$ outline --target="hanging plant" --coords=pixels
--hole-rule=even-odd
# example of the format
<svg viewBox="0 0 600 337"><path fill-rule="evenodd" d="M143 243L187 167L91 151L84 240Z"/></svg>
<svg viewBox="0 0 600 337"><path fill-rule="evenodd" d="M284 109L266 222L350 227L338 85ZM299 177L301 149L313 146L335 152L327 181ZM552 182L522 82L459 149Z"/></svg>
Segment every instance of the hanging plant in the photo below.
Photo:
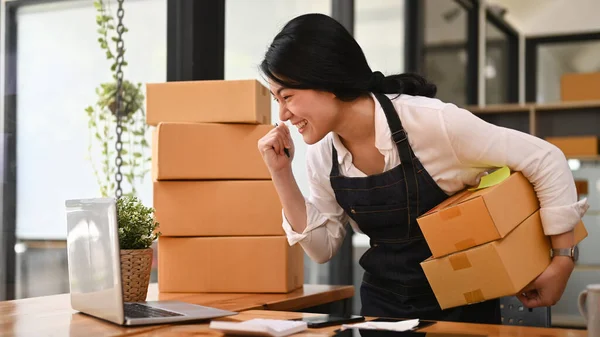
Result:
<svg viewBox="0 0 600 337"><path fill-rule="evenodd" d="M117 83L117 67L119 61L122 68L127 66L124 56L126 49L122 50L123 59L118 60L119 49L124 47L118 43L118 36L114 18L110 12L110 6L103 0L95 0L94 4L97 13L96 20L99 44L111 64L110 70L113 74L111 82L101 84L96 88L97 100L95 104L84 109L88 116L88 125L90 137L88 147L88 155L102 196L106 197L113 194L116 186L115 175L117 168L115 164L116 151L115 144L117 137L116 133ZM123 79L121 88L122 102L121 106L122 144L121 156L122 160L121 170L124 181L128 182L130 189L124 195L136 196L136 185L142 182L149 171L151 158L149 145L146 139L146 132L148 128L145 122L144 95L141 89L141 83L135 84L127 80ZM122 27L122 33L128 32L127 28Z"/></svg>

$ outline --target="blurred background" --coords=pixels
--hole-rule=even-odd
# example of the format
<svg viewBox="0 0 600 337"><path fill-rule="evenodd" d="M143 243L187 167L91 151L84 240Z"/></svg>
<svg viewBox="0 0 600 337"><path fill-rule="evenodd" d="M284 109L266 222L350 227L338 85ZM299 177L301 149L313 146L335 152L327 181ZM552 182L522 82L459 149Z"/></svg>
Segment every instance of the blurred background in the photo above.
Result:
<svg viewBox="0 0 600 337"><path fill-rule="evenodd" d="M145 92L144 83L212 79L257 79L265 83L257 69L269 43L287 21L298 15L311 12L324 13L337 19L354 35L364 51L372 69L388 74L412 71L421 73L437 85L439 98L469 109L488 121L540 136L600 135L600 86L597 95L576 100L565 95L564 75L571 74L600 75L600 2L596 0L481 0L186 0L125 0L123 21L128 30L124 37L127 63L124 76L133 83L141 83L141 93ZM93 141L86 107L96 105L100 84L111 80L111 63L98 41L103 32L97 21L98 9L93 0L2 0L0 11L0 89L3 93L0 103L2 134L0 141L2 220L0 227L0 301L69 292L66 257L64 200L69 198L98 197L99 189L90 158L100 150L88 148ZM591 207L584 219L590 235L581 245L581 256L562 300L551 310L553 326L581 327L584 323L577 310L576 297L587 284L600 282L600 156L569 156L574 177L581 183L580 197L588 197ZM352 304L356 314L360 308L359 287L363 273L357 261L368 246L368 241L363 235L349 235L340 253L330 262L319 265L305 258L305 283L336 284L354 284L358 290ZM305 146L298 134L294 133L297 152L293 168L303 194L309 195L304 162ZM153 205L151 176L147 174L136 183L137 194L146 205ZM114 16L118 3L105 0ZM277 120L277 105L273 102L273 120ZM154 266L152 282L157 280Z"/></svg>

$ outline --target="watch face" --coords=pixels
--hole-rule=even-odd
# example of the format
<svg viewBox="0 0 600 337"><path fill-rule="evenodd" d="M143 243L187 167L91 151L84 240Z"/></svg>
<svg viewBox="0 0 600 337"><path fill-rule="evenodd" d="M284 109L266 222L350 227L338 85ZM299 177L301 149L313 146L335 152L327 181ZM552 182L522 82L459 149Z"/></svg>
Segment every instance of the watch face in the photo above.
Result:
<svg viewBox="0 0 600 337"><path fill-rule="evenodd" d="M573 260L576 261L578 260L579 254L579 250L577 245L576 244L573 248Z"/></svg>

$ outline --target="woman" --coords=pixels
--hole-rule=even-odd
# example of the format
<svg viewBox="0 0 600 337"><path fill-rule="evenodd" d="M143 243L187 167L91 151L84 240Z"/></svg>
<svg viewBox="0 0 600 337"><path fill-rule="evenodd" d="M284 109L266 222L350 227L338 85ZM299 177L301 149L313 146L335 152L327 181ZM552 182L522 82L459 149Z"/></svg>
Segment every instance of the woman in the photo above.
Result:
<svg viewBox="0 0 600 337"><path fill-rule="evenodd" d="M431 254L416 221L417 217L458 191L475 184L485 171L505 165L524 174L534 186L541 203L541 214L545 233L551 237L553 248L573 247L573 228L587 210L586 200L578 202L573 178L562 151L538 138L486 123L467 111L433 98L437 89L419 76L406 74L389 76L371 70L359 45L337 21L325 15L309 14L292 19L273 40L261 65L262 72L267 76L272 94L279 104L280 119L294 125L307 144L307 170L310 183L310 198L305 200L295 181L291 167L294 150L289 128L283 122L258 141L258 147L269 170L283 206L283 226L291 244L299 243L313 260L323 264L336 253L345 235L344 224L349 222L355 230L370 236L371 248L361 257L360 264L365 270L361 291L362 315L490 323L500 323L498 300L463 307L441 310L420 266ZM555 256L548 268L518 296L527 307L554 305L560 298L575 264L570 256Z"/></svg>

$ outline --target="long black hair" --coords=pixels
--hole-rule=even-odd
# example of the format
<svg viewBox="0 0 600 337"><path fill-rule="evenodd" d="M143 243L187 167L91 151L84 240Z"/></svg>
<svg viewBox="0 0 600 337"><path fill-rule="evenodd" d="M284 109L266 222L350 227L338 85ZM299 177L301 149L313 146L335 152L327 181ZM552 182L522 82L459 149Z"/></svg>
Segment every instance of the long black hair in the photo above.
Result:
<svg viewBox="0 0 600 337"><path fill-rule="evenodd" d="M321 14L306 14L297 17L288 22L276 36L268 49L259 69L269 78L287 88L323 90L334 93L339 100L350 101L369 92L391 94L405 94L432 97L436 95L436 86L428 82L420 75L407 73L389 76L385 76L379 71L372 71L359 44L339 22L329 16Z"/></svg>

